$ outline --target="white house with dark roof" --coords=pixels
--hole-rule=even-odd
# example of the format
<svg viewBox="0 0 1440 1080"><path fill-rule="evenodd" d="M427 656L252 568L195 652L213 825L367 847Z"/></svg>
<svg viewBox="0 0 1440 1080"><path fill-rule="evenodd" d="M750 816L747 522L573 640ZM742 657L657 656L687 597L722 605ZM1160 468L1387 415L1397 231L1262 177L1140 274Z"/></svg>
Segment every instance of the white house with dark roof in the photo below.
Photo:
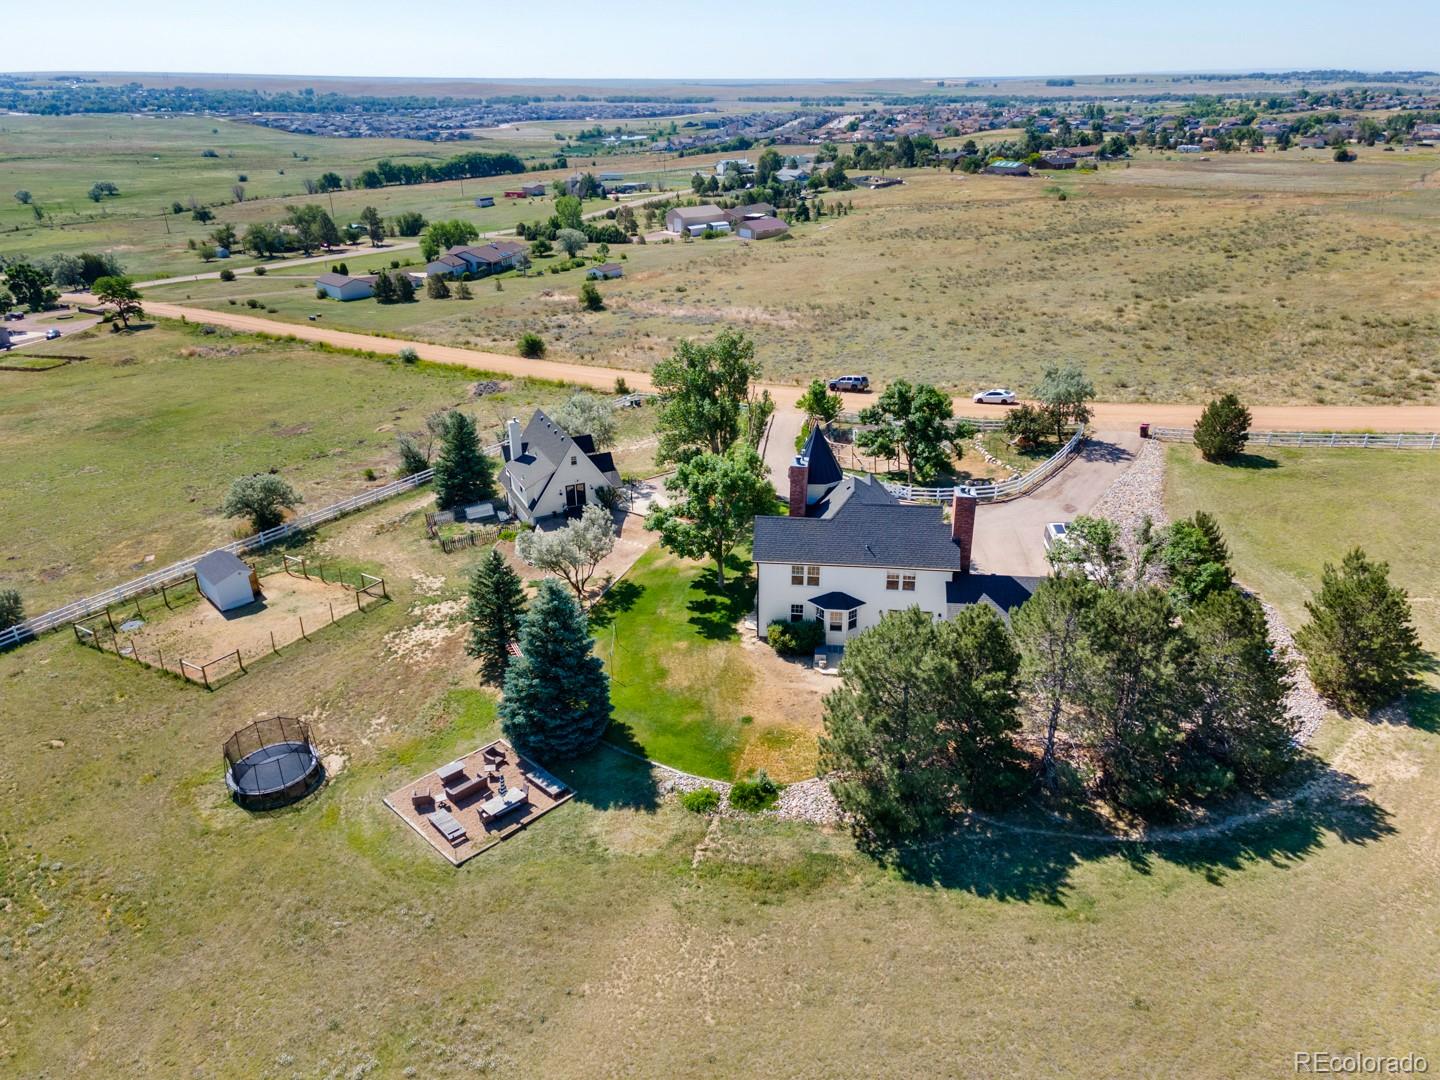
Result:
<svg viewBox="0 0 1440 1080"><path fill-rule="evenodd" d="M617 489L621 481L610 453L597 451L589 434L570 436L542 411L537 409L523 431L518 418L511 418L507 425L507 437L501 447L504 464L500 474L500 482L511 511L518 518L528 523L560 514L576 514L587 504L600 501L602 489Z"/></svg>
<svg viewBox="0 0 1440 1080"><path fill-rule="evenodd" d="M948 523L943 508L903 504L874 476L844 475L822 433L816 428L789 470L789 516L758 516L754 524L753 558L757 568L757 615L760 634L774 621L820 620L826 629L825 644L836 647L893 613L916 605L936 618L948 618L969 604L988 602L1004 616L1028 597L1040 579L970 573L977 503L973 498L955 497Z"/></svg>

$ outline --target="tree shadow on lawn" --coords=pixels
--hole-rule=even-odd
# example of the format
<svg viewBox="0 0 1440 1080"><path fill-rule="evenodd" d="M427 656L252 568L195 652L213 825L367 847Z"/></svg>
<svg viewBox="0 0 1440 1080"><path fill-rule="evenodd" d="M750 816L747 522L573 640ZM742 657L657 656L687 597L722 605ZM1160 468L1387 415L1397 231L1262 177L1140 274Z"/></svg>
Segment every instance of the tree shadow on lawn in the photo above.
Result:
<svg viewBox="0 0 1440 1080"><path fill-rule="evenodd" d="M750 562L732 557L726 564L728 575L725 584L721 586L713 569L707 569L689 588L691 596L686 605L691 614L688 621L700 637L713 641L735 640L738 636L737 625L754 607L756 583L750 572Z"/></svg>
<svg viewBox="0 0 1440 1080"><path fill-rule="evenodd" d="M1283 467L1278 459L1260 454L1247 452L1238 454L1219 463L1229 468L1252 471L1261 471L1277 469Z"/></svg>
<svg viewBox="0 0 1440 1080"><path fill-rule="evenodd" d="M1155 839L1100 838L1090 829L1069 835L1063 825L1050 818L1016 812L1012 815L975 817L943 839L905 849L875 853L911 883L968 891L983 898L1065 905L1072 873L1087 861L1121 856L1133 870L1148 876L1159 861L1201 874L1210 884L1223 885L1227 874L1261 862L1283 868L1320 851L1329 833L1346 845L1381 841L1395 832L1389 812L1371 800L1362 781L1311 759L1303 763L1288 797L1294 801L1245 815L1232 827L1210 832L1204 825L1191 830L1158 831Z"/></svg>
<svg viewBox="0 0 1440 1080"><path fill-rule="evenodd" d="M618 722L612 722L601 744L587 754L567 762L557 764L551 770L575 792L575 800L599 810L628 809L653 812L659 807L661 799L651 767L626 727ZM617 751L617 747L638 754L639 758Z"/></svg>
<svg viewBox="0 0 1440 1080"><path fill-rule="evenodd" d="M623 578L613 584L605 594L592 608L589 614L589 622L592 633L611 626L620 614L632 610L645 591L645 587L628 578Z"/></svg>

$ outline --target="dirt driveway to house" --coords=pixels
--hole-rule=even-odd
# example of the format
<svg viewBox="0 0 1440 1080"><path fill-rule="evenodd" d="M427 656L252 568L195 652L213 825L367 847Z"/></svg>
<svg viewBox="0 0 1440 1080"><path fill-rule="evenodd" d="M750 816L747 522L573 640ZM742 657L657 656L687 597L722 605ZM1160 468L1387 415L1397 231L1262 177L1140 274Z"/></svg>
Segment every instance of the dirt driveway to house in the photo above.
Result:
<svg viewBox="0 0 1440 1080"><path fill-rule="evenodd" d="M1066 521L1090 511L1113 482L1132 465L1142 444L1136 431L1096 433L1066 467L1030 494L1008 502L983 504L977 508L972 563L974 572L1046 577L1050 570L1043 543L1044 526L1049 522Z"/></svg>

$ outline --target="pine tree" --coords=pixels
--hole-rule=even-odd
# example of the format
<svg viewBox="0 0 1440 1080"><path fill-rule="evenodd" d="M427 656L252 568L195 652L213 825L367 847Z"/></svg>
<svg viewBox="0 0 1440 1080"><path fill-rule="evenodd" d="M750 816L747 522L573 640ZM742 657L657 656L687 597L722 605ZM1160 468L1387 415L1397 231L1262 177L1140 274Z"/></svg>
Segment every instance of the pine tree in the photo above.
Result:
<svg viewBox="0 0 1440 1080"><path fill-rule="evenodd" d="M493 461L482 452L473 420L465 413L455 410L446 415L439 453L434 462L434 483L438 507L442 510L468 505L493 497L495 493Z"/></svg>
<svg viewBox="0 0 1440 1080"><path fill-rule="evenodd" d="M510 662L504 678L504 697L498 709L505 737L520 749L541 758L566 758L582 754L596 746L611 719L609 680L598 657L594 656L588 622L573 597L558 579L544 579L520 625L520 656Z"/></svg>
<svg viewBox="0 0 1440 1080"><path fill-rule="evenodd" d="M443 276L438 274L427 276L426 285L426 295L432 299L444 299L450 297L450 289Z"/></svg>
<svg viewBox="0 0 1440 1080"><path fill-rule="evenodd" d="M1294 635L1297 643L1305 653L1312 681L1322 696L1351 711L1361 715L1389 702L1415 686L1423 655L1413 623L1407 592L1389 582L1387 563L1371 561L1358 546L1344 557L1340 570L1327 563L1323 569L1321 590L1305 605L1312 619Z"/></svg>
<svg viewBox="0 0 1440 1080"><path fill-rule="evenodd" d="M393 278L396 299L403 304L415 301L415 287L408 274L396 273Z"/></svg>
<svg viewBox="0 0 1440 1080"><path fill-rule="evenodd" d="M1231 460L1243 452L1252 418L1235 394L1226 394L1209 403L1194 426L1193 439L1205 460L1215 462Z"/></svg>
<svg viewBox="0 0 1440 1080"><path fill-rule="evenodd" d="M486 681L496 683L502 679L511 659L509 646L518 640L521 620L525 609L525 595L522 581L497 548L492 548L489 554L472 572L469 589L468 617L471 624L466 653L480 660L481 674Z"/></svg>

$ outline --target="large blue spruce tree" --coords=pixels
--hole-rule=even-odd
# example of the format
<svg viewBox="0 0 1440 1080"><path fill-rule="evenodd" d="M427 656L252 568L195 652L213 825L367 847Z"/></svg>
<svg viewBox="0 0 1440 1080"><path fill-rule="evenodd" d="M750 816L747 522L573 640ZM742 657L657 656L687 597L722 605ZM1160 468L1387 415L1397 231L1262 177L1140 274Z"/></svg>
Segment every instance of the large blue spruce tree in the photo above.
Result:
<svg viewBox="0 0 1440 1080"><path fill-rule="evenodd" d="M610 721L611 709L608 677L599 658L593 654L588 622L572 595L558 579L543 579L520 625L520 655L507 666L503 684L504 696L498 710L505 736L522 751L541 758L563 758L581 755L596 745Z"/></svg>

